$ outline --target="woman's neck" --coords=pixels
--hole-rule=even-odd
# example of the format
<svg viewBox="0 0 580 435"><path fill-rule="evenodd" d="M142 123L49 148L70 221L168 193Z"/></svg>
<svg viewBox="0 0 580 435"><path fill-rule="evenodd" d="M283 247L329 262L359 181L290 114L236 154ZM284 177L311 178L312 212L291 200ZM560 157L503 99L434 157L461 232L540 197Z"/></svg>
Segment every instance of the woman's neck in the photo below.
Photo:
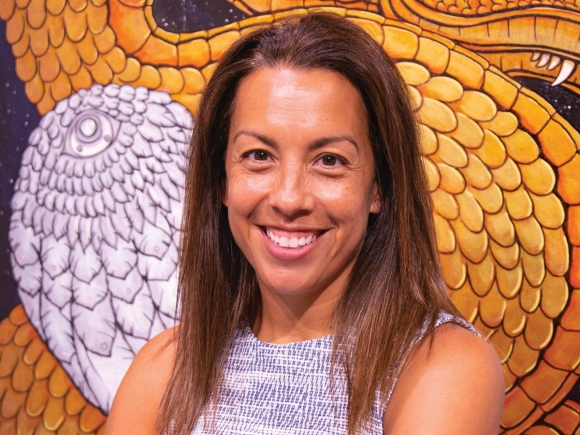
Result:
<svg viewBox="0 0 580 435"><path fill-rule="evenodd" d="M270 343L281 344L309 340L333 333L332 323L334 310L338 301L338 297L330 295L326 292L316 295L282 295L262 290L262 304L252 325L252 329L256 337L262 341Z"/></svg>

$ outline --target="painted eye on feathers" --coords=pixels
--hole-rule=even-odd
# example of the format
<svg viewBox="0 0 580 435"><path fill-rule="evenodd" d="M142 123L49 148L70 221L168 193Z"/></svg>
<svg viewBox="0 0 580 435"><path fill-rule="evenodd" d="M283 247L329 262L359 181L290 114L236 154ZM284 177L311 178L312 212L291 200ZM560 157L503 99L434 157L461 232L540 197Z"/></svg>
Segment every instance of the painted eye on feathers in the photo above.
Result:
<svg viewBox="0 0 580 435"><path fill-rule="evenodd" d="M73 123L68 131L65 150L67 154L77 157L91 157L105 150L115 139L119 129L119 122L106 114L96 110L89 110L81 114Z"/></svg>

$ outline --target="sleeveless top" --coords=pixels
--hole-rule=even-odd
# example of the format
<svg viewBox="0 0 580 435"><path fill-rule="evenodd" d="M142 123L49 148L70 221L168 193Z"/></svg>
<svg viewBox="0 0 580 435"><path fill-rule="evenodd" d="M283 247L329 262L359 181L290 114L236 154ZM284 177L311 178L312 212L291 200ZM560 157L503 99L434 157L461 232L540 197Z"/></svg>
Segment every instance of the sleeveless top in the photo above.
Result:
<svg viewBox="0 0 580 435"><path fill-rule="evenodd" d="M257 339L250 327L238 330L224 368L224 374L216 406L204 412L197 423L192 434L247 435L269 434L284 435L343 435L347 433L347 400L346 376L342 367L335 367L334 385L331 389L330 374L333 335L330 335L310 340L285 344L268 344ZM392 392L392 388L386 398L381 397L380 390L376 393L371 420L364 429L365 434L383 434L383 414ZM454 322L479 335L473 326L464 320L441 312L435 326L450 322ZM425 335L425 329L414 339L415 344Z"/></svg>

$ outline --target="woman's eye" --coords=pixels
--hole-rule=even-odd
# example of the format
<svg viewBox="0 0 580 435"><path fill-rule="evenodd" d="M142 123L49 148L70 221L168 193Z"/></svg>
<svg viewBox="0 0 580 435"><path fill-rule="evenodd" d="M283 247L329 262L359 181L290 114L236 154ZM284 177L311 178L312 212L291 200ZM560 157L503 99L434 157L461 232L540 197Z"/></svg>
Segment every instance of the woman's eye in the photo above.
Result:
<svg viewBox="0 0 580 435"><path fill-rule="evenodd" d="M247 154L247 157L249 157L253 159L253 160L264 161L268 160L269 156L267 152L260 150L256 150L258 151L253 151Z"/></svg>
<svg viewBox="0 0 580 435"><path fill-rule="evenodd" d="M336 166L342 162L336 157L332 155L327 155L325 156L324 156L320 159L321 163L325 166L330 166L328 167Z"/></svg>

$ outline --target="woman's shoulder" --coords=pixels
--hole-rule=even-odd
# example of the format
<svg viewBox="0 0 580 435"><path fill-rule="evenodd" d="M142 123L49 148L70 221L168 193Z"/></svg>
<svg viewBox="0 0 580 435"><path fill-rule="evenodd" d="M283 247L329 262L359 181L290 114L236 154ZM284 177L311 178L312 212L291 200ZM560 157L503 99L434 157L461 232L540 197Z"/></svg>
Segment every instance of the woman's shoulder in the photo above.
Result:
<svg viewBox="0 0 580 435"><path fill-rule="evenodd" d="M486 435L497 434L503 405L505 382L502 368L496 352L488 342L463 323L445 322L434 329L431 336L421 341L403 368L385 413L384 422L385 433L393 435L412 433L420 433L430 435L444 434L448 435L469 433L475 435Z"/></svg>
<svg viewBox="0 0 580 435"><path fill-rule="evenodd" d="M177 326L162 332L147 342L135 357L116 394L107 422L105 430L105 435L153 434L157 412L171 374L175 357L176 345L175 333Z"/></svg>

